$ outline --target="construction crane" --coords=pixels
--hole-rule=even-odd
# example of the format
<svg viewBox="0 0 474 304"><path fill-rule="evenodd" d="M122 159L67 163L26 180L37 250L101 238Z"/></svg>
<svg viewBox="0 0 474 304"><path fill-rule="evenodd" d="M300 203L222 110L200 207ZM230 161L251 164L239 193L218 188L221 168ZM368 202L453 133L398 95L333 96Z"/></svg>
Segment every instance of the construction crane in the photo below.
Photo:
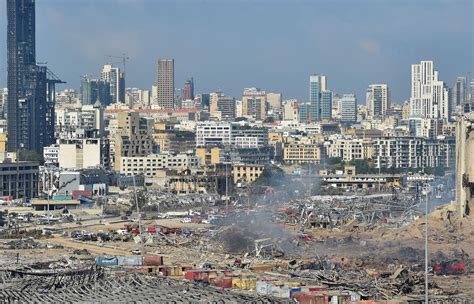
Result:
<svg viewBox="0 0 474 304"><path fill-rule="evenodd" d="M119 59L121 59L120 63L122 63L123 67L123 71L125 75L126 69L126 61L130 59L125 52L124 54L123 52L122 56L110 55L108 55L106 56L111 59L109 60L112 61L112 58ZM118 63L120 62L114 62L110 62L110 64Z"/></svg>

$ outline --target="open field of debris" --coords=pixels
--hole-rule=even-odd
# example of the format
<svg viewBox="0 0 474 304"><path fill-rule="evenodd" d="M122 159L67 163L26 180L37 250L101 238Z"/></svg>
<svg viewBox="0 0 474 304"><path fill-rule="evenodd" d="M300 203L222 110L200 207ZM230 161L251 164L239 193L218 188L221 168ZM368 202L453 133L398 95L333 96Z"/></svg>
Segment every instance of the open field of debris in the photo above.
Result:
<svg viewBox="0 0 474 304"><path fill-rule="evenodd" d="M152 301L173 300L211 302L265 302L334 303L356 303L367 300L392 300L396 303L419 303L423 300L425 283L424 268L424 217L413 200L395 198L391 195L324 197L309 197L282 201L266 195L233 202L228 205L209 202L207 198L198 199L196 204L178 204L174 209L170 207L158 209L157 197L144 199L150 211L124 213L132 207L121 207L118 214L102 213L103 208L94 209L100 214L89 211L76 212L72 221L60 221L38 226L22 221L8 232L4 231L0 241L4 288L0 294L4 300L28 297L38 302L53 301L59 297L75 303L80 296L86 302L128 302L131 298ZM474 250L474 225L467 219L457 219L449 206L443 206L431 213L429 219L429 291L434 303L464 303L474 295L471 267ZM35 287L42 275L52 279L44 280L42 287ZM83 218L76 222L77 213Z"/></svg>

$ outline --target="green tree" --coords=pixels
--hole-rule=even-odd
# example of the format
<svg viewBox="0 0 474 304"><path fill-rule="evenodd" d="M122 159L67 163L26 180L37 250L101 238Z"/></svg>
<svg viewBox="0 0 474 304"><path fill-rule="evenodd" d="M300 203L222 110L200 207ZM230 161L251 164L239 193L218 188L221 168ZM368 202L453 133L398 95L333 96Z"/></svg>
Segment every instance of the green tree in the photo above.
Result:
<svg viewBox="0 0 474 304"><path fill-rule="evenodd" d="M19 151L19 155L18 157L19 161L34 161L40 163L40 165L43 165L44 163L44 159L43 155L35 151L31 150L21 150Z"/></svg>
<svg viewBox="0 0 474 304"><path fill-rule="evenodd" d="M356 173L359 174L365 174L372 173L373 169L370 165L369 161L367 160L355 159L357 160L351 160L348 164L356 167Z"/></svg>

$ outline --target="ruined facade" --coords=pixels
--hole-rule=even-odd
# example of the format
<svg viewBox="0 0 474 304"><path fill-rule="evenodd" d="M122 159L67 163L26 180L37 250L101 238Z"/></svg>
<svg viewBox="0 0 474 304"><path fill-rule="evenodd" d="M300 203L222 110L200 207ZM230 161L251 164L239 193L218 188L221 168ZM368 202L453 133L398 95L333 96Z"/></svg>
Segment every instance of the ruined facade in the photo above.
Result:
<svg viewBox="0 0 474 304"><path fill-rule="evenodd" d="M470 208L473 206L474 200L474 128L474 113L470 112L464 116L458 118L456 130L456 200L457 210L461 216L468 216L470 212Z"/></svg>

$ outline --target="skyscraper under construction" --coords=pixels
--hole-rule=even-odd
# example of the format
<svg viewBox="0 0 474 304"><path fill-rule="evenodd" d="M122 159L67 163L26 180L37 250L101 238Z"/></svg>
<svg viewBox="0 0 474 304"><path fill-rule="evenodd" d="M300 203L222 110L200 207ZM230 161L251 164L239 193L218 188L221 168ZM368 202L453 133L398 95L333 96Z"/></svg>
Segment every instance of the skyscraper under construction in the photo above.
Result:
<svg viewBox="0 0 474 304"><path fill-rule="evenodd" d="M8 93L8 151L31 150L42 152L43 147L54 143L54 106L55 84L61 82L44 66L36 65L35 44L35 0L7 0L7 14L8 20L7 35Z"/></svg>

